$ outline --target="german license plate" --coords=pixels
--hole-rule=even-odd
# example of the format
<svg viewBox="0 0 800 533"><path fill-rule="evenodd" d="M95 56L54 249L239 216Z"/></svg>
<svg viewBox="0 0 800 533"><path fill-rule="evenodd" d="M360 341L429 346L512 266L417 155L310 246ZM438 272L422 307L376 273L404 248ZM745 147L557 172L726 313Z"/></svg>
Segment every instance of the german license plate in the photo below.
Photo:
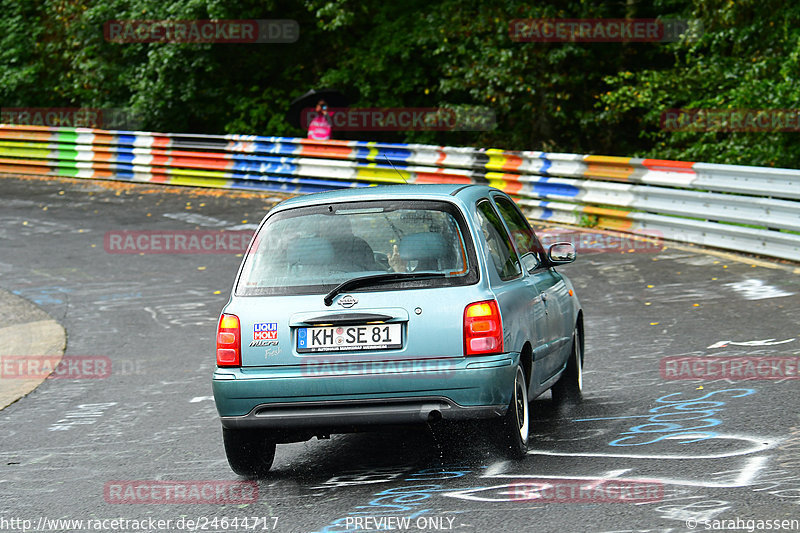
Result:
<svg viewBox="0 0 800 533"><path fill-rule="evenodd" d="M398 349L402 347L402 329L399 323L364 325L321 327L302 327L297 329L297 349L298 353L319 352Z"/></svg>

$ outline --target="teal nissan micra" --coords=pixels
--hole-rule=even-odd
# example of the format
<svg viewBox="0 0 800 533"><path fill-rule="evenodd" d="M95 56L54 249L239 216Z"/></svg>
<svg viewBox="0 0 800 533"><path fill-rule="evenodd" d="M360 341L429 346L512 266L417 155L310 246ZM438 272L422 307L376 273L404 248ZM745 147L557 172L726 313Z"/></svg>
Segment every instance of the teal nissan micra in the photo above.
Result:
<svg viewBox="0 0 800 533"><path fill-rule="evenodd" d="M213 393L222 424L226 455L233 471L244 476L263 476L272 466L276 445L391 424L435 424L441 420L488 419L502 448L513 458L526 454L530 428L529 401L551 388L556 402L581 398L584 333L582 309L570 281L553 267L574 261L575 251L571 243L555 243L545 250L514 201L502 191L483 185L392 185L312 194L284 201L269 212L256 232L239 270L231 296L220 317L216 340L216 370L213 375Z"/></svg>

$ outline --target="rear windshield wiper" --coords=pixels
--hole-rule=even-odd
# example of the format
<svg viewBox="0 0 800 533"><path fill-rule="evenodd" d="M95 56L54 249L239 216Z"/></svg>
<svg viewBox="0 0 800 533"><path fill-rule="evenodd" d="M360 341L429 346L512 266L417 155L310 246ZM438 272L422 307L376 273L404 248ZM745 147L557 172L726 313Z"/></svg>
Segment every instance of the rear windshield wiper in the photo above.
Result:
<svg viewBox="0 0 800 533"><path fill-rule="evenodd" d="M447 275L442 272L414 272L412 273L392 273L372 275L354 278L346 281L340 284L330 291L324 298L324 302L326 306L330 306L336 295L348 290L366 286L387 283L402 280L413 280L445 277Z"/></svg>

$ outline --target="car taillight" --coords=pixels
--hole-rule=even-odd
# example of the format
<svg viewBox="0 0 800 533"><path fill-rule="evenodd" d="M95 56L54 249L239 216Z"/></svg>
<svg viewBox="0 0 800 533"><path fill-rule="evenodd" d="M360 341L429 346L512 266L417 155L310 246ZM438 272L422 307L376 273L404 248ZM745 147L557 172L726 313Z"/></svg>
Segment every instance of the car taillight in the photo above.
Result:
<svg viewBox="0 0 800 533"><path fill-rule="evenodd" d="M241 366L240 331L240 326L239 319L236 315L228 314L222 314L219 321L216 340L216 358L217 366L222 367Z"/></svg>
<svg viewBox="0 0 800 533"><path fill-rule="evenodd" d="M503 332L502 321L496 300L491 300L469 304L464 310L464 354L468 356L499 353L503 352Z"/></svg>

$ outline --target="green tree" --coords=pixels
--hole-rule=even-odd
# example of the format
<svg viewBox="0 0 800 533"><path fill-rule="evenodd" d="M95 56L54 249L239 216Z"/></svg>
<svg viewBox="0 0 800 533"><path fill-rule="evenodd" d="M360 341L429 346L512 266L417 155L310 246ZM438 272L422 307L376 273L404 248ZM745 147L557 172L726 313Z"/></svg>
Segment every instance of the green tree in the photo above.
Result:
<svg viewBox="0 0 800 533"><path fill-rule="evenodd" d="M334 132L337 138L495 147L510 149L607 154L785 166L800 165L800 148L793 133L745 133L666 131L660 125L662 112L676 108L794 109L799 97L800 5L785 5L777 0L730 2L726 0L655 0L647 5L632 0L616 3L573 0L530 3L520 0L410 0L395 3L372 0L141 0L0 0L0 99L3 107L88 107L128 109L146 131L305 135L286 121L290 101L310 88L330 86L344 91L356 107L445 107L463 112L472 108L487 109L496 116L496 128L474 131ZM676 18L700 20L704 31L699 40L668 43L543 43L514 41L508 31L513 19L546 18ZM300 40L291 44L114 43L106 40L102 29L109 20L294 19L300 25Z"/></svg>
<svg viewBox="0 0 800 533"><path fill-rule="evenodd" d="M602 120L610 129L625 125L638 133L638 138L629 140L629 155L737 164L797 167L800 163L800 146L797 142L797 132L775 132L665 131L661 126L661 116L667 109L793 109L797 119L797 104L800 100L800 5L783 3L775 0L730 2L726 0L698 1L694 2L689 16L701 21L704 28L703 36L694 43L676 43L669 45L673 55L672 63L665 67L623 71L605 78L611 89L600 96Z"/></svg>

